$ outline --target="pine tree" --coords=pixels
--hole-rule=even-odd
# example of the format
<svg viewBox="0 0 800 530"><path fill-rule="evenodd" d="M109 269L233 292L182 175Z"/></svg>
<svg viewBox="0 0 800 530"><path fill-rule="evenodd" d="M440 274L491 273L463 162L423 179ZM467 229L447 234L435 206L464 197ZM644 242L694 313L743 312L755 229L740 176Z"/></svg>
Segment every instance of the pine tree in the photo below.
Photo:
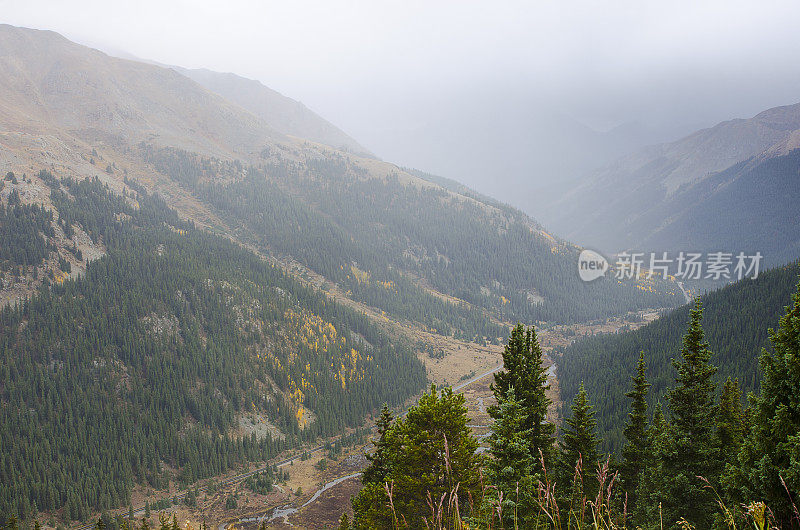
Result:
<svg viewBox="0 0 800 530"><path fill-rule="evenodd" d="M339 525L338 529L341 530L350 530L350 521L348 516L347 513L343 513L339 521Z"/></svg>
<svg viewBox="0 0 800 530"><path fill-rule="evenodd" d="M636 376L632 377L634 387L625 395L631 400L631 410L629 414L629 420L624 432L627 442L622 451L622 461L620 467L622 488L627 496L627 507L630 512L634 512L637 501L637 493L641 475L648 463L648 458L650 451L648 436L647 413L647 396L650 385L646 380L644 352L640 352Z"/></svg>
<svg viewBox="0 0 800 530"><path fill-rule="evenodd" d="M800 480L800 375L800 282L792 298L792 304L780 319L778 331L768 330L773 351L765 349L761 352L760 363L762 377L760 394L752 397L751 428L741 447L738 467L729 466L726 483L744 499L757 499L767 503L781 527L788 527L792 524L800 525L800 521L794 520L795 515L792 503L799 504Z"/></svg>
<svg viewBox="0 0 800 530"><path fill-rule="evenodd" d="M717 422L715 436L715 441L719 449L721 456L726 463L732 463L736 461L745 430L745 422L741 402L741 392L738 379L734 380L728 377L723 387L717 410Z"/></svg>
<svg viewBox="0 0 800 530"><path fill-rule="evenodd" d="M464 396L453 392L449 387L439 391L432 385L430 392L423 394L416 406L410 408L405 418L397 419L385 434L385 452L388 471L382 484L373 482L366 484L353 500L354 515L351 527L356 528L386 528L403 519L413 528L424 526L423 517L430 517L430 508L427 502L428 494L435 500L452 493L458 485L458 503L462 514L467 514L469 498L478 499L480 491L479 468L483 458L475 452L479 445L467 425L467 410ZM386 490L392 493L391 508ZM453 510L454 504L448 504L448 510Z"/></svg>
<svg viewBox="0 0 800 530"><path fill-rule="evenodd" d="M663 460L663 473L666 480L665 500L663 509L665 522L672 524L681 517L700 527L709 527L711 517L717 506L711 492L700 477L707 479L713 484L717 481L720 465L719 452L713 441L716 423L714 402L715 386L713 378L717 368L710 363L712 353L705 339L702 324L702 306L699 299L690 313L689 329L684 337L680 361L673 359L673 365L677 371L676 386L668 391L667 398L671 416L671 428L672 446L669 453L660 455Z"/></svg>
<svg viewBox="0 0 800 530"><path fill-rule="evenodd" d="M660 518L659 506L663 504L664 500L663 492L667 478L662 474L662 460L658 457L668 453L671 442L670 428L664 416L660 401L655 408L654 414L646 433L648 450L645 455L644 465L636 494L637 502L632 512L635 522L653 521Z"/></svg>
<svg viewBox="0 0 800 530"><path fill-rule="evenodd" d="M362 484L375 483L383 484L385 478L388 472L387 451L387 445L386 434L391 426L393 420L393 416L387 404L384 404L380 415L376 423L378 438L372 441L374 448L373 452L366 455L369 464L362 474Z"/></svg>
<svg viewBox="0 0 800 530"><path fill-rule="evenodd" d="M17 518L15 515L11 515L7 520L5 523L5 529L8 530L18 530L19 527Z"/></svg>
<svg viewBox="0 0 800 530"><path fill-rule="evenodd" d="M552 460L555 438L555 425L547 421L547 411L551 401L547 395L548 386L546 369L542 366L543 356L534 328L525 329L522 324L517 324L512 330L508 343L503 352L504 369L495 374L492 389L498 403L505 401L510 388L514 387L517 400L521 403L527 414L522 424L523 430L529 433L527 437L529 451L535 462L534 468L537 473L541 471L540 450L546 465ZM488 412L495 421L499 418L498 405L490 406Z"/></svg>
<svg viewBox="0 0 800 530"><path fill-rule="evenodd" d="M596 493L597 485L593 479L599 457L597 448L600 440L596 433L597 422L594 417L594 410L589 400L582 382L571 407L572 413L571 417L565 419L565 425L562 435L562 448L560 458L560 476L564 485L572 480L573 500L585 493L592 499ZM580 459L581 465L580 475L575 473L576 466Z"/></svg>
<svg viewBox="0 0 800 530"><path fill-rule="evenodd" d="M497 488L497 493L502 493L502 507L503 523L510 528L520 527L525 529L531 525L535 501L534 495L535 489L533 474L535 467L535 461L528 448L529 431L524 429L522 425L526 417L526 412L516 397L514 388L510 387L505 400L498 404L498 418L492 423L492 430L489 440L491 458L486 467L487 478L491 484Z"/></svg>

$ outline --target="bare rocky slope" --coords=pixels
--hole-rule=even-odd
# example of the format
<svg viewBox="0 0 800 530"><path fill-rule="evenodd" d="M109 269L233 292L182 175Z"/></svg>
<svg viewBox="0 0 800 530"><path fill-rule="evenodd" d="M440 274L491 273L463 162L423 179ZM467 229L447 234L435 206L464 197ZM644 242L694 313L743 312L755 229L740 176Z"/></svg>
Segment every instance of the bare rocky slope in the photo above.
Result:
<svg viewBox="0 0 800 530"><path fill-rule="evenodd" d="M3 95L0 105L0 124L3 130L42 134L56 131L87 142L100 142L114 146L134 145L143 141L169 145L221 155L250 154L261 148L265 142L279 140L282 136L256 117L170 69L107 56L101 52L78 45L53 32L33 30L3 25L0 30L0 91Z"/></svg>

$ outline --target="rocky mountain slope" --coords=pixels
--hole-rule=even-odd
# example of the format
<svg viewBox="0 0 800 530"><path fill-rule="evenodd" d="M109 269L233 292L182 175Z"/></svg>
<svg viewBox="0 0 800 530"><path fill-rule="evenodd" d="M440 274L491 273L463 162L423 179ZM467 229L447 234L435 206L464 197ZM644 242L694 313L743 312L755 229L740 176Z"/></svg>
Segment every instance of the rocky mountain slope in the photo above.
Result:
<svg viewBox="0 0 800 530"><path fill-rule="evenodd" d="M173 145L223 155L256 153L267 141L274 141L283 137L261 120L172 70L108 56L98 51L78 45L53 32L32 30L3 25L0 29L0 89L3 95L0 105L0 123L3 131L42 135L53 134L63 140L67 135L86 142L102 143L117 148L138 144L143 141L166 145Z"/></svg>

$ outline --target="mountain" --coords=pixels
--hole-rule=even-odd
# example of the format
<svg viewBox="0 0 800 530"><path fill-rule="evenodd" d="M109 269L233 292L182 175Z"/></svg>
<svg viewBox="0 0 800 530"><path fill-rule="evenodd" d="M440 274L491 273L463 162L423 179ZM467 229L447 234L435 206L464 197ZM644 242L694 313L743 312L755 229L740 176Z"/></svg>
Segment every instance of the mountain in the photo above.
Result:
<svg viewBox="0 0 800 530"><path fill-rule="evenodd" d="M3 88L7 112L0 114L0 126L7 149L1 169L22 174L26 168L48 167L58 177L99 176L118 188L124 176L162 194L181 215L250 245L269 256L293 262L337 286L341 293L369 306L444 333L472 338L505 336L502 327L511 321L577 321L645 307L671 305L678 297L671 284L654 291L610 280L584 284L574 274L579 248L551 236L529 217L507 206L445 188L389 164L280 134L259 118L170 69L111 57L75 44L54 33L1 26Z"/></svg>
<svg viewBox="0 0 800 530"><path fill-rule="evenodd" d="M797 257L800 239L794 207L800 192L799 170L797 149L800 145L800 104L767 110L748 120L732 120L695 133L676 142L649 147L621 159L589 175L549 209L543 212L543 219L566 237L608 252L630 249L650 250L761 251L772 264L784 263ZM769 218L776 221L765 221L765 206L769 206Z"/></svg>
<svg viewBox="0 0 800 530"><path fill-rule="evenodd" d="M6 132L19 131L27 135L54 136L59 140L74 139L120 147L146 142L183 147L226 156L256 152L268 141L279 140L282 136L256 117L172 70L108 56L98 51L75 44L54 32L24 29L1 25L0 32L0 88L4 97L0 106L0 123Z"/></svg>
<svg viewBox="0 0 800 530"><path fill-rule="evenodd" d="M267 87L255 80L247 79L231 73L220 73L205 69L187 69L179 67L171 67L181 74L195 81L204 87L247 110L281 133L317 142L340 150L371 157L371 153L352 138L313 112L300 102L287 97Z"/></svg>
<svg viewBox="0 0 800 530"><path fill-rule="evenodd" d="M619 450L624 442L623 431L630 405L624 395L630 387L630 379L635 372L640 351L645 353L648 380L652 383L650 405L662 400L666 389L673 384L676 373L672 366L672 359L679 358L682 338L686 333L691 305L685 305L634 331L584 338L557 352L556 357L563 401L570 402L583 382L598 412L598 430L604 439L605 450ZM758 391L759 381L758 358L762 348L770 347L767 330L775 326L797 288L800 271L800 262L761 273L757 279L744 279L700 297L704 310L702 325L713 356L711 362L719 368L715 378L719 384L728 377L737 378L745 396L748 391Z"/></svg>
<svg viewBox="0 0 800 530"><path fill-rule="evenodd" d="M682 298L674 283L641 279L620 282L610 277L584 284L576 274L578 247L553 236L524 213L448 182L277 131L263 119L171 69L112 57L72 43L55 33L1 26L0 34L0 307L0 512L32 516L37 510L60 511L67 522L128 502L134 485L164 488L172 479L184 484L268 457L285 448L355 427L383 402L402 403L426 384L425 352L438 342L469 348L505 338L510 322L576 322L676 304Z"/></svg>
<svg viewBox="0 0 800 530"><path fill-rule="evenodd" d="M49 188L59 236L78 231L104 247L104 256L89 263L80 277L67 278L73 263L83 261L76 249L59 256L59 276L44 280L43 287L31 300L0 310L0 442L4 448L0 470L0 512L30 518L39 510L54 511L65 508L64 521L85 520L91 512L129 504L131 487L136 483L163 489L172 479L187 484L254 460L263 461L300 442L354 427L384 402L399 404L425 384L425 369L409 348L394 340L361 313L333 301L225 237L212 235L179 218L162 200L133 185L120 196L96 179L60 180L44 170L38 176ZM37 217L11 200L9 215L19 218ZM37 232L26 231L28 243L41 239ZM4 266L0 276L15 274Z"/></svg>

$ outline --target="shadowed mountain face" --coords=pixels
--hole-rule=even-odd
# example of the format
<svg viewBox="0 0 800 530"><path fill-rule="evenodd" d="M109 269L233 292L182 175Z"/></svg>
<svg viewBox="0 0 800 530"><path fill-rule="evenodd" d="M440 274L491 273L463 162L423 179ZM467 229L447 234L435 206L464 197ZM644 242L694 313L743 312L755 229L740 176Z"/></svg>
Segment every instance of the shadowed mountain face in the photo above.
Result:
<svg viewBox="0 0 800 530"><path fill-rule="evenodd" d="M276 130L286 134L324 144L340 150L366 156L371 156L368 150L336 127L313 112L300 102L284 96L255 80L247 79L231 73L220 73L204 69L188 69L173 67L178 72L195 81L209 90L244 108L267 123Z"/></svg>
<svg viewBox="0 0 800 530"><path fill-rule="evenodd" d="M800 104L767 110L750 119L729 121L695 133L676 142L646 148L599 170L586 178L551 208L543 212L542 218L567 238L611 252L632 248L651 250L695 249L700 250L760 250L768 253L767 260L776 263L797 257L799 235L794 207L798 190L798 171L800 167L796 150L800 145ZM770 208L770 217L774 222L764 222L766 206Z"/></svg>

